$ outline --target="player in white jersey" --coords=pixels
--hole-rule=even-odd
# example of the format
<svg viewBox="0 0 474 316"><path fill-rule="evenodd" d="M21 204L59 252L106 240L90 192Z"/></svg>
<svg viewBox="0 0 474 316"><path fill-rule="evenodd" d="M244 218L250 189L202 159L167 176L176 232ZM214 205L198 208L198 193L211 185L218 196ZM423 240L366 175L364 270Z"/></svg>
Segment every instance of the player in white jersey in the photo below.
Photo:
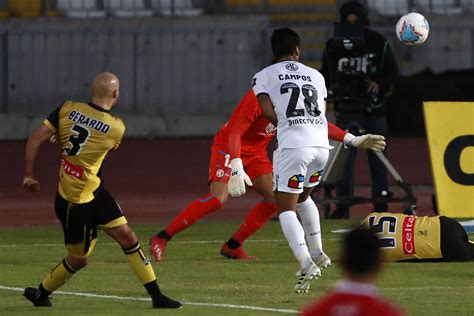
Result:
<svg viewBox="0 0 474 316"><path fill-rule="evenodd" d="M276 62L255 75L253 79L253 89L264 114L277 128L278 149L274 152L273 167L273 182L277 207L282 230L301 268L296 274L297 282L294 290L298 293L307 292L311 281L321 275L321 269L330 266L332 260L323 252L318 209L310 196L312 189L317 185L329 155L328 129L325 115L326 107L325 100L327 93L323 76L316 70L298 62L300 55L300 39L297 33L287 27L274 30L271 38L272 50ZM378 141L380 146L374 146L381 150L386 146L382 135L374 139L371 135L366 137L367 142ZM301 219L301 224L298 219L296 211Z"/></svg>

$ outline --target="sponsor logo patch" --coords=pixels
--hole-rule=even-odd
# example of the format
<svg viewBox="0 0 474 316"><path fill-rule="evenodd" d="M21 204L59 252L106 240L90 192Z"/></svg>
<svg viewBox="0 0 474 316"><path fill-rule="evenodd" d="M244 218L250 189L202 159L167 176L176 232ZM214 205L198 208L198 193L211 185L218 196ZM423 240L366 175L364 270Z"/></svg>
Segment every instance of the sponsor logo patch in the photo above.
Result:
<svg viewBox="0 0 474 316"><path fill-rule="evenodd" d="M222 178L223 177L225 173L224 170L220 169L219 168L216 172L216 176L219 178Z"/></svg>
<svg viewBox="0 0 474 316"><path fill-rule="evenodd" d="M415 238L414 234L414 230L416 221L416 217L406 217L403 222L402 229L402 239L403 251L405 255L412 255L416 254L415 243L414 238Z"/></svg>
<svg viewBox="0 0 474 316"><path fill-rule="evenodd" d="M66 173L70 175L79 179L81 179L83 175L84 171L85 170L81 167L71 163L68 161L66 159L63 155L61 159L61 164L64 171Z"/></svg>
<svg viewBox="0 0 474 316"><path fill-rule="evenodd" d="M315 183L319 182L320 178L320 177L322 174L322 170L316 172L312 175L311 176L309 182L311 183Z"/></svg>
<svg viewBox="0 0 474 316"><path fill-rule="evenodd" d="M267 133L273 133L278 129L271 123L270 123L266 126L265 131Z"/></svg>
<svg viewBox="0 0 474 316"><path fill-rule="evenodd" d="M297 175L295 175L289 178L288 183L288 187L295 189L299 189L303 188L304 178L305 177L301 174Z"/></svg>
<svg viewBox="0 0 474 316"><path fill-rule="evenodd" d="M290 71L296 71L300 68L295 64L293 63L289 63L285 65L285 68Z"/></svg>

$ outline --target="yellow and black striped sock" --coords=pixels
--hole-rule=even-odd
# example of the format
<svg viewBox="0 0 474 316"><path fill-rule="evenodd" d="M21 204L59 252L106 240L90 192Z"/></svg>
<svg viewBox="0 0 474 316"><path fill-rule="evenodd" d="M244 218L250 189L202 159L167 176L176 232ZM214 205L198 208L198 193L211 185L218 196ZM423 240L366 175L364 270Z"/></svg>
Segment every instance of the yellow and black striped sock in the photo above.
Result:
<svg viewBox="0 0 474 316"><path fill-rule="evenodd" d="M65 257L60 264L54 267L42 282L42 287L49 292L53 292L66 283L77 270L72 267L67 261Z"/></svg>
<svg viewBox="0 0 474 316"><path fill-rule="evenodd" d="M133 246L123 250L127 257L130 266L136 275L144 285L151 282L155 281L156 277L150 261L143 253L139 243L138 243Z"/></svg>

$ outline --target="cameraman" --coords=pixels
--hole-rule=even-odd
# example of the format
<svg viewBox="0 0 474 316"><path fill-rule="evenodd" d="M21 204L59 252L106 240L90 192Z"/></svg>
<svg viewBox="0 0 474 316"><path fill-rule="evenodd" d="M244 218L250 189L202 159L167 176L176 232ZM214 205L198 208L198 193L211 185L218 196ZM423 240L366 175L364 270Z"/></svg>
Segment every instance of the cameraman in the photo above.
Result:
<svg viewBox="0 0 474 316"><path fill-rule="evenodd" d="M360 2L351 1L342 5L340 9L340 17L341 25L351 30L360 29L360 40L355 39L353 47L342 44L336 45L336 37L331 38L326 44L324 51L321 72L325 78L327 87L333 92L332 100L328 95L328 102L333 104L338 126L345 129L354 129L353 133L357 131L387 136L387 126L385 114L385 96L390 93L392 87L398 75L398 68L390 46L385 37L378 33L369 29L368 13ZM373 151L367 151L372 183L372 197L388 197L392 194L388 190L387 173L386 168ZM353 196L353 177L356 154L356 149L348 149L349 151L342 178L336 190L338 196ZM335 218L348 218L350 203L340 203L330 217ZM387 211L387 203L374 203L374 210L380 212Z"/></svg>

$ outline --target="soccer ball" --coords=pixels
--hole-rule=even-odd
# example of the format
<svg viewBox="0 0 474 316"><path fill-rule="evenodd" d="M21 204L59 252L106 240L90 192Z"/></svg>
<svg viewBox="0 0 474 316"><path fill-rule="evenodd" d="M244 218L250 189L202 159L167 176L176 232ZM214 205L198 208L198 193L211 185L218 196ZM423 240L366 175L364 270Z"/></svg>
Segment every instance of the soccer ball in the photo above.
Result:
<svg viewBox="0 0 474 316"><path fill-rule="evenodd" d="M423 44L426 40L428 36L429 32L429 26L428 22L424 16L418 13L409 13L402 16L398 21L396 25L396 34L398 38L403 44L408 45L419 45Z"/></svg>

